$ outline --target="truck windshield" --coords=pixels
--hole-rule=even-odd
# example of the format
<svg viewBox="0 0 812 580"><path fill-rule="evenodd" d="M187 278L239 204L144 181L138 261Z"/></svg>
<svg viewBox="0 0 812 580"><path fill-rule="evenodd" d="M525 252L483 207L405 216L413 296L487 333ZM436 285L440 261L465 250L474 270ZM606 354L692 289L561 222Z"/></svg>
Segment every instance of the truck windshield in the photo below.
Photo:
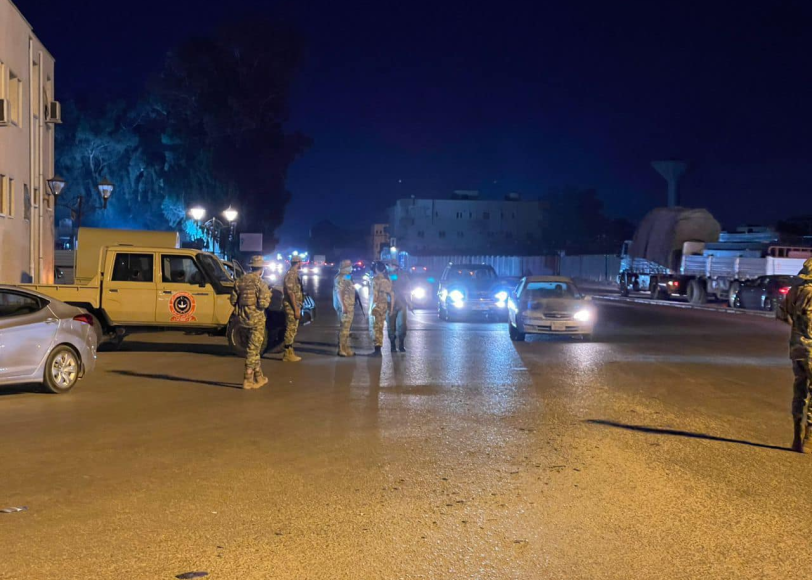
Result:
<svg viewBox="0 0 812 580"><path fill-rule="evenodd" d="M221 262L215 257L209 254L198 254L199 261L206 274L216 281L222 283L231 283L233 280L226 270Z"/></svg>

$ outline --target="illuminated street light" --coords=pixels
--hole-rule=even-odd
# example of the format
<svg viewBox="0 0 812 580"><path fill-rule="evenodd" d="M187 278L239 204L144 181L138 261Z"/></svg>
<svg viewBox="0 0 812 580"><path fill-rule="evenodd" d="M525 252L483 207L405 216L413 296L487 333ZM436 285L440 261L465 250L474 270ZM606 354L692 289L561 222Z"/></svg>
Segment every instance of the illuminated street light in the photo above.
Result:
<svg viewBox="0 0 812 580"><path fill-rule="evenodd" d="M194 220L199 222L204 218L206 214L206 210L199 206L191 208L189 212L191 216Z"/></svg>
<svg viewBox="0 0 812 580"><path fill-rule="evenodd" d="M223 215L228 222L232 223L236 220L238 216L238 212L230 206L223 212Z"/></svg>
<svg viewBox="0 0 812 580"><path fill-rule="evenodd" d="M98 190L102 197L103 201L103 208L106 209L108 201L111 196L114 189L114 184L107 179L105 179L98 184Z"/></svg>
<svg viewBox="0 0 812 580"><path fill-rule="evenodd" d="M53 177L51 179L47 180L47 184L52 195L55 197L59 196L62 191L66 185L66 181L62 177L57 174Z"/></svg>

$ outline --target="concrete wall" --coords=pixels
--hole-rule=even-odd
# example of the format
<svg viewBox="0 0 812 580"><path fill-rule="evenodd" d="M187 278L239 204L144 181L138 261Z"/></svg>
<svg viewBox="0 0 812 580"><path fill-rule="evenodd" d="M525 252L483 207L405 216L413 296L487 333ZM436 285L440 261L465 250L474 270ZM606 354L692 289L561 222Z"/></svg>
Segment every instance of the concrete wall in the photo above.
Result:
<svg viewBox="0 0 812 580"><path fill-rule="evenodd" d="M31 27L16 7L8 0L0 0L0 98L10 100L12 90L19 98L19 115L15 122L0 128L0 173L6 190L10 190L10 205L0 216L0 283L17 283L31 281L49 283L53 281L54 257L53 221L54 217L54 200L47 191L46 180L54 175L54 125L46 122L45 113L46 103L54 99L54 60L34 34Z"/></svg>
<svg viewBox="0 0 812 580"><path fill-rule="evenodd" d="M390 209L390 233L397 241L398 247L413 254L435 255L440 254L469 254L478 253L531 254L538 251L542 240L542 211L539 201L459 199L434 200L428 199L403 199L397 201L394 207Z"/></svg>
<svg viewBox="0 0 812 580"><path fill-rule="evenodd" d="M605 283L616 283L620 268L620 257L613 255L581 255L579 256L563 256L560 260L560 275L570 277L574 279Z"/></svg>

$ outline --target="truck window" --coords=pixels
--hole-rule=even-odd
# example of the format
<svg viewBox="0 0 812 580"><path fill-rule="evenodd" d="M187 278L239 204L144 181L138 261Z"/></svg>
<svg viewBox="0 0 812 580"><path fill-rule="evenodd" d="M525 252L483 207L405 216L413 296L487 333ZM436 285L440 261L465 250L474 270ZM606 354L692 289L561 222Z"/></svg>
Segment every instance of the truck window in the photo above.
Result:
<svg viewBox="0 0 812 580"><path fill-rule="evenodd" d="M199 254L198 259L201 265L211 279L221 283L231 283L234 279L227 272L224 268L224 266L216 257L206 254Z"/></svg>
<svg viewBox="0 0 812 580"><path fill-rule="evenodd" d="M121 282L153 282L153 254L116 253L113 271L111 280Z"/></svg>
<svg viewBox="0 0 812 580"><path fill-rule="evenodd" d="M161 264L162 270L162 279L164 283L187 284L199 284L204 280L194 260L191 256L184 256L162 255L162 260Z"/></svg>

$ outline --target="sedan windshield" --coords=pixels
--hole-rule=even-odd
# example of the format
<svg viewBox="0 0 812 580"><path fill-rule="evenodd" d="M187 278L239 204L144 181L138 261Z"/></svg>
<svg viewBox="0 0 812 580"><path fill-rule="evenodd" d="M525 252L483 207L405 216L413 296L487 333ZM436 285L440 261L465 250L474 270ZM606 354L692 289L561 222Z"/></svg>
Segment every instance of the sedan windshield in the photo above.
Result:
<svg viewBox="0 0 812 580"><path fill-rule="evenodd" d="M447 279L450 281L463 281L472 279L479 280L495 280L497 277L495 270L489 267L483 268L462 268L453 269L448 272Z"/></svg>
<svg viewBox="0 0 812 580"><path fill-rule="evenodd" d="M581 297L580 293L573 284L565 282L529 282L521 297L531 301L559 298L563 298L576 299Z"/></svg>

